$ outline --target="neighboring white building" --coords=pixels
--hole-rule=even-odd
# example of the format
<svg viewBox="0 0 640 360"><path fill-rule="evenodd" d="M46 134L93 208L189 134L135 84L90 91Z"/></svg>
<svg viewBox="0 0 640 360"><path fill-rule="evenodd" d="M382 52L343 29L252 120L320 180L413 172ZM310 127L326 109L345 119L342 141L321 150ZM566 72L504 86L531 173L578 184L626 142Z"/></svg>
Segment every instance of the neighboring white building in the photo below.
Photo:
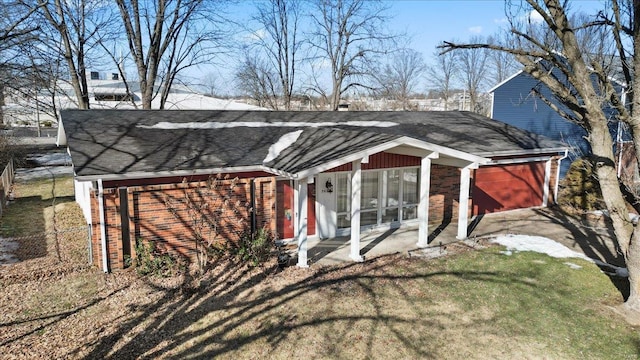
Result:
<svg viewBox="0 0 640 360"><path fill-rule="evenodd" d="M35 92L27 96L16 92L9 92L5 94L5 104L2 108L3 119L5 124L16 126L35 126L39 123L43 126L57 126L57 117L54 111L79 108L71 83L62 80L58 82L55 96L51 96L50 91L46 90L40 91L35 97ZM138 82L133 80L129 84L130 88L128 93L123 81L118 79L118 74L112 73L109 80L103 73L92 72L88 79L90 108L95 109L129 109L142 108L141 95ZM197 93L185 85L174 84L168 97L164 109L170 110L267 110L260 107L239 102L212 97ZM160 94L158 94L152 102L152 109L160 109Z"/></svg>

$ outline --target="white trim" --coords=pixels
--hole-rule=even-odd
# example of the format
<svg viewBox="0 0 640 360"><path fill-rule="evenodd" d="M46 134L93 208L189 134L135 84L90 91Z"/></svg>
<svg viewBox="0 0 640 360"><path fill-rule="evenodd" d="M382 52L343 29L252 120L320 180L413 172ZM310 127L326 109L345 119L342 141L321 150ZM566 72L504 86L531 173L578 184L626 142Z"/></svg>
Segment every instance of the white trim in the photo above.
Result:
<svg viewBox="0 0 640 360"><path fill-rule="evenodd" d="M532 155L547 154L563 152L567 151L573 147L568 146L566 147L550 148L540 149L518 150L510 150L491 152L485 152L477 153L476 155L488 158L506 156Z"/></svg>
<svg viewBox="0 0 640 360"><path fill-rule="evenodd" d="M428 246L428 235L429 205L431 173L431 160L428 156L421 159L420 174L419 200L418 209L419 230L417 246L423 248Z"/></svg>
<svg viewBox="0 0 640 360"><path fill-rule="evenodd" d="M558 193L560 178L561 164L562 160L566 159L568 156L568 150L565 150L565 151L564 155L557 160L556 179L554 189L554 202L558 204Z"/></svg>
<svg viewBox="0 0 640 360"><path fill-rule="evenodd" d="M351 192L351 209L350 254L350 258L354 261L358 262L363 261L363 259L360 254L360 221L361 199L361 180L362 176L361 163L361 159L352 161Z"/></svg>
<svg viewBox="0 0 640 360"><path fill-rule="evenodd" d="M523 70L520 70L510 76L487 91L488 93L492 93L498 88L502 86L524 72Z"/></svg>
<svg viewBox="0 0 640 360"><path fill-rule="evenodd" d="M104 191L102 181L102 179L98 179L98 198L100 229L102 258L103 272L108 273L109 271L108 267L107 252L107 240L105 219L106 219L104 208Z"/></svg>
<svg viewBox="0 0 640 360"><path fill-rule="evenodd" d="M240 167L229 167L187 170L168 171L150 172L132 172L125 174L84 175L76 175L76 179L80 181L94 181L101 179L104 181L129 180L149 178L168 177L182 176L182 177L223 173L248 172L257 172L257 171L269 173L278 176L283 176L290 179L293 177L291 174L275 169L264 166L242 166Z"/></svg>
<svg viewBox="0 0 640 360"><path fill-rule="evenodd" d="M468 166L461 169L460 178L460 191L459 196L458 219L457 239L462 240L467 239L468 221L469 195L470 189L470 173L471 167Z"/></svg>
<svg viewBox="0 0 640 360"><path fill-rule="evenodd" d="M308 204L308 190L307 179L305 178L297 181L299 197L297 204L299 208L298 233L298 261L297 266L301 268L308 268L307 252L308 240L307 242L308 220L307 208Z"/></svg>
<svg viewBox="0 0 640 360"><path fill-rule="evenodd" d="M490 100L491 104L489 117L492 119L494 118L494 112L495 98L495 94L492 92L490 92Z"/></svg>
<svg viewBox="0 0 640 360"><path fill-rule="evenodd" d="M484 163L488 163L490 159L450 148L437 145L403 136L391 141L354 153L345 156L305 170L293 174L293 178L299 178L311 176L357 160L362 160L365 156L376 154L398 146L406 145L438 153L442 155L448 156L471 162Z"/></svg>
<svg viewBox="0 0 640 360"><path fill-rule="evenodd" d="M542 206L545 207L548 205L549 193L549 189L551 174L551 159L550 159L546 161L545 166L545 172L543 192L543 197Z"/></svg>
<svg viewBox="0 0 640 360"><path fill-rule="evenodd" d="M533 157L523 158L507 159L495 160L488 164L481 165L484 166L498 165L511 164L517 164L535 162L549 161L551 158L551 156L546 156L542 157Z"/></svg>
<svg viewBox="0 0 640 360"><path fill-rule="evenodd" d="M298 180L293 180L293 184L289 184L293 189L293 202L294 206L293 211L293 219L294 239L298 240L299 234L299 224L300 214L299 189L300 189Z"/></svg>

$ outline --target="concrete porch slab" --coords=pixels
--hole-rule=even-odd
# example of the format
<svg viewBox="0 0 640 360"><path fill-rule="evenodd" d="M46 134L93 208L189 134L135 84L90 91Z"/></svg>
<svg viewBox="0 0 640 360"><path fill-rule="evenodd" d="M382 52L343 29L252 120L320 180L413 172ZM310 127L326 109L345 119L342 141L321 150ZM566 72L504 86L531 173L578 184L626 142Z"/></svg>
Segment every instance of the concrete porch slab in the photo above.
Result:
<svg viewBox="0 0 640 360"><path fill-rule="evenodd" d="M618 265L621 261L621 256L618 252L612 239L613 233L609 226L595 227L586 225L576 218L565 214L556 209L535 208L510 211L486 215L472 220L469 229L469 239L491 237L504 234L517 234L543 236L556 241L576 251L581 252L592 258ZM367 259L386 254L400 253L413 255L422 250L417 247L418 235L418 227L416 225L384 231L370 231L362 233L360 244L360 255ZM308 253L309 265L330 265L351 262L349 236L324 240L308 239ZM430 226L429 247L436 247L459 241L456 237L457 231L457 224L453 222L445 226ZM295 245L290 253L295 257Z"/></svg>

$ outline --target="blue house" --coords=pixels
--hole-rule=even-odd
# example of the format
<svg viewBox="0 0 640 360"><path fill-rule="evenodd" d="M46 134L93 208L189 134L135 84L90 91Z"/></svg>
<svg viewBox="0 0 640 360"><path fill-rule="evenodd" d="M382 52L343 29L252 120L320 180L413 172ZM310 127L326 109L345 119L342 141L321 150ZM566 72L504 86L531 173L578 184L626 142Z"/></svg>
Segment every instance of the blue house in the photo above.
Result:
<svg viewBox="0 0 640 360"><path fill-rule="evenodd" d="M591 153L590 145L586 139L586 131L578 125L563 118L536 95L532 89L535 89L566 112L570 113L569 109L556 100L550 90L542 83L521 70L489 90L491 97L491 118L565 143L572 148L567 160L563 161L561 167L561 178L565 174L573 160ZM618 149L622 148L620 144L626 140L630 140L629 136L622 131L616 119L616 113L611 107L607 111L610 120L609 127L614 140ZM618 92L624 91L624 84L618 83ZM557 78L563 78L558 70Z"/></svg>

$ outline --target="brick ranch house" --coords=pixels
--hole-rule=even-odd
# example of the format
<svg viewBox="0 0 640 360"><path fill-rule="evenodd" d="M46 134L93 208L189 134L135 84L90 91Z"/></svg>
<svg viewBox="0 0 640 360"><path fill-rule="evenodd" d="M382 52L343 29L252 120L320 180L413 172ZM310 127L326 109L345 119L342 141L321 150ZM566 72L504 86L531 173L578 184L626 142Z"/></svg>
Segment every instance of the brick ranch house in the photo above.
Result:
<svg viewBox="0 0 640 360"><path fill-rule="evenodd" d="M227 111L93 110L64 110L57 142L67 146L74 166L76 198L91 229L90 248L94 265L99 266L106 272L124 268L126 257L135 256L134 239L151 240L164 250L188 257L195 257L195 238L237 240L243 231L265 228L275 232L280 239L298 242L298 266L307 267L307 239L311 237L328 238L350 235L350 256L355 261L361 261L359 238L364 229L418 226L417 247L426 247L434 227L457 222L457 238L464 239L468 234L468 224L473 216L514 209L544 206L556 200L559 164L569 151L563 144L471 112L305 112ZM204 218L216 224L202 227Z"/></svg>

